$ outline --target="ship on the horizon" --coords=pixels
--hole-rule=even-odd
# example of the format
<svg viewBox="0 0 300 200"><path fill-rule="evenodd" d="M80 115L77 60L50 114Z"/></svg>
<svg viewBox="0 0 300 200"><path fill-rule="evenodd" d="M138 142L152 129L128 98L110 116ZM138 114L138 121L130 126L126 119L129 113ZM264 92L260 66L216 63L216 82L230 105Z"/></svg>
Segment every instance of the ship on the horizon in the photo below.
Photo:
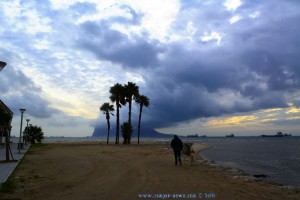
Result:
<svg viewBox="0 0 300 200"><path fill-rule="evenodd" d="M260 135L263 137L289 137L293 135L291 134L284 133L286 134L284 134L280 131L278 131L276 135Z"/></svg>
<svg viewBox="0 0 300 200"><path fill-rule="evenodd" d="M199 136L198 134L195 134L191 135L187 135L187 137L207 137L207 135L203 135Z"/></svg>
<svg viewBox="0 0 300 200"><path fill-rule="evenodd" d="M198 134L193 134L195 135L187 135L187 137L199 137Z"/></svg>
<svg viewBox="0 0 300 200"><path fill-rule="evenodd" d="M234 137L234 136L233 132L232 134L224 136L227 137Z"/></svg>

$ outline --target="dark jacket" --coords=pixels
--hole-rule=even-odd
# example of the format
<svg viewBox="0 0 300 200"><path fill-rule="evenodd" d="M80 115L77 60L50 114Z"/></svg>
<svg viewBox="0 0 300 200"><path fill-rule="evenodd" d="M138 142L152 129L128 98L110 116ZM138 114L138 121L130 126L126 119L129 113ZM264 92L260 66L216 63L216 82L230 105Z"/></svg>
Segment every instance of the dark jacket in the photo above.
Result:
<svg viewBox="0 0 300 200"><path fill-rule="evenodd" d="M179 136L174 136L174 140L173 138L171 142L171 147L172 147L174 151L181 151L183 149L183 145L182 141L177 137Z"/></svg>

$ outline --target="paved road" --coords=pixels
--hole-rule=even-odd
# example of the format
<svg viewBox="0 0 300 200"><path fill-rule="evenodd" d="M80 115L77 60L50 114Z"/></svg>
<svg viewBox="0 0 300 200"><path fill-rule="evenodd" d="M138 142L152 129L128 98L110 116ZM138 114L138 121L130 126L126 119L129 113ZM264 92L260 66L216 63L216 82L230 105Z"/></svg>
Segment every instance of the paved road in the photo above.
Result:
<svg viewBox="0 0 300 200"><path fill-rule="evenodd" d="M23 150L22 148L19 154L18 151L18 144L16 143L11 143L10 145L12 153L14 160L17 160L17 162L0 163L0 183L2 183L6 181L20 161L23 157L27 151L29 147L29 145L26 147L25 145ZM3 144L1 147L0 145L0 161L4 161L5 159L6 148ZM10 158L11 160L11 157Z"/></svg>

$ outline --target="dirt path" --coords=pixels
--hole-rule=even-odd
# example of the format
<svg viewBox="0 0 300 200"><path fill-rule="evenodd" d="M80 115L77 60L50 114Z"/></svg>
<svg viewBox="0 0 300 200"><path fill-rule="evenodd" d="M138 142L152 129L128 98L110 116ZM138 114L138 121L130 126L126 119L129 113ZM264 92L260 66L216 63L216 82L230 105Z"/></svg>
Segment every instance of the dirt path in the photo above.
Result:
<svg viewBox="0 0 300 200"><path fill-rule="evenodd" d="M29 151L25 158L10 179L15 181L17 188L13 194L0 194L2 199L31 199L29 200L41 199L45 200L50 199L62 200L79 199L116 199L127 200L138 199L163 199L158 196L155 198L148 197L161 194L170 199L175 199L173 195L191 195L189 199L205 199L206 195L211 195L212 199L225 199L236 200L270 199L274 200L278 199L296 199L300 196L295 191L284 189L272 184L261 182L247 182L240 180L235 180L229 176L225 176L222 170L208 166L204 164L199 164L195 167L191 167L188 160L184 160L183 166L174 166L173 156L171 150L166 148L168 146L161 144L153 144L133 145L129 146L119 145L79 144L67 144L50 144ZM146 197L139 196L139 194L148 196ZM177 196L177 199L185 199Z"/></svg>

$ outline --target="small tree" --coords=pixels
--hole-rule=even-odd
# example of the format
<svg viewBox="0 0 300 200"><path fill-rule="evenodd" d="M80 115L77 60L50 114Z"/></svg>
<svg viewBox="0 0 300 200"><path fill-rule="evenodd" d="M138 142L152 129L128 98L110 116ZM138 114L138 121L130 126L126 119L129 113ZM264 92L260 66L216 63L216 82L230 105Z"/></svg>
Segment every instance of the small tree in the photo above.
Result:
<svg viewBox="0 0 300 200"><path fill-rule="evenodd" d="M123 138L124 138L123 144L130 144L131 137L133 132L132 125L127 122L124 122L122 126L121 124L121 129L123 134Z"/></svg>

